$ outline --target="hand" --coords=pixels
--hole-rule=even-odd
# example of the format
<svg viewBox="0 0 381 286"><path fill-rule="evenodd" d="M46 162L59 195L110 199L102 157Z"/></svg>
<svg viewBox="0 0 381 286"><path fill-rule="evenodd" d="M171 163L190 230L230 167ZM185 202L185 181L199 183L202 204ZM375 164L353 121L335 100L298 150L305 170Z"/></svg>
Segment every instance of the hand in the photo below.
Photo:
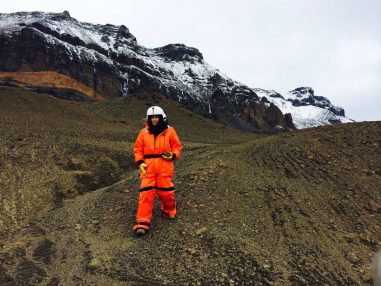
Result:
<svg viewBox="0 0 381 286"><path fill-rule="evenodd" d="M139 166L140 171L142 172L143 176L146 175L146 170L145 169L147 166L147 164L143 162L143 164L142 162Z"/></svg>
<svg viewBox="0 0 381 286"><path fill-rule="evenodd" d="M173 153L169 151L167 152L166 152L162 154L162 158L168 161L171 161L173 158Z"/></svg>

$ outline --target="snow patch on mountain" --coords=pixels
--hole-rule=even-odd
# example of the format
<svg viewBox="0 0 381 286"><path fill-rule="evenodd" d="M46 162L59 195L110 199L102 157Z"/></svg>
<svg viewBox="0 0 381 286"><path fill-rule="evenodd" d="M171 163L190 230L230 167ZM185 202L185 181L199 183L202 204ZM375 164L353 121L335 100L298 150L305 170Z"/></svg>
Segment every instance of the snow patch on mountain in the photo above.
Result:
<svg viewBox="0 0 381 286"><path fill-rule="evenodd" d="M276 105L284 114L289 113L292 115L294 125L299 129L307 128L338 123L348 123L354 121L346 117L338 115L331 111L330 109L335 108L329 101L321 100L326 103L325 108L302 102L306 99L312 100L310 92L308 95L302 94L298 94L294 91L290 91L287 95L282 95L272 90L267 90L255 88L254 89L258 96L263 97L263 96L270 102Z"/></svg>

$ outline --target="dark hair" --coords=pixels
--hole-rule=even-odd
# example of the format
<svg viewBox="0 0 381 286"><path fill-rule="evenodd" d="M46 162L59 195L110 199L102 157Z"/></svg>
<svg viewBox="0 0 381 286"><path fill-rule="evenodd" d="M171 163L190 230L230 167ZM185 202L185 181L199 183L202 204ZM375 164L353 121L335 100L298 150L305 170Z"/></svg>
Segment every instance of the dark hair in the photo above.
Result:
<svg viewBox="0 0 381 286"><path fill-rule="evenodd" d="M166 129L168 128L168 124L167 119L163 119L163 116L161 115L151 115L149 116L147 121L150 133L152 133L156 136L162 132ZM152 116L157 116L159 117L159 121L157 125L155 126L153 125L151 120Z"/></svg>

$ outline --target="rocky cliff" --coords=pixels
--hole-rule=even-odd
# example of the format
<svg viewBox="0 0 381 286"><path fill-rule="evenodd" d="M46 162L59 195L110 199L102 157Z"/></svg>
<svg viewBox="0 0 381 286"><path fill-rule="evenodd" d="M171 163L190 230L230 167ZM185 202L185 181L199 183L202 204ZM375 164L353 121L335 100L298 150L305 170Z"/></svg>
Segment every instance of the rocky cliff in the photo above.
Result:
<svg viewBox="0 0 381 286"><path fill-rule="evenodd" d="M22 12L9 14L0 14L0 71L13 72L42 72L51 71L66 75L90 88L100 97L107 98L132 95L137 92L146 91L159 92L180 103L192 110L245 130L256 131L260 130L269 131L294 129L292 115L283 111L276 102L263 101L254 89L231 79L207 63L198 49L179 44L172 44L153 49L146 48L139 44L126 26L101 25L79 22L66 11L63 13Z"/></svg>

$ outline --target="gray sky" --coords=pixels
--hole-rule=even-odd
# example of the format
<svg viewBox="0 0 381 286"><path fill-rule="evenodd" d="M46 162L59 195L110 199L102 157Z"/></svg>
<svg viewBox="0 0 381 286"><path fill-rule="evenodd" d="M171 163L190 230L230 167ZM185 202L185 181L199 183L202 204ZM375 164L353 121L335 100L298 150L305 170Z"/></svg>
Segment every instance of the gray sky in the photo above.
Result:
<svg viewBox="0 0 381 286"><path fill-rule="evenodd" d="M329 98L332 103L344 108L348 117L358 121L381 120L381 0L187 0L66 0L62 1L42 0L1 0L1 13L24 11L62 12L67 9L73 17L80 21L101 24L108 23L118 25L124 24L143 46L151 48L162 46L171 43L182 43L199 49L207 62L233 79L252 87L270 89L283 93L301 86L310 86L315 90L315 94Z"/></svg>

